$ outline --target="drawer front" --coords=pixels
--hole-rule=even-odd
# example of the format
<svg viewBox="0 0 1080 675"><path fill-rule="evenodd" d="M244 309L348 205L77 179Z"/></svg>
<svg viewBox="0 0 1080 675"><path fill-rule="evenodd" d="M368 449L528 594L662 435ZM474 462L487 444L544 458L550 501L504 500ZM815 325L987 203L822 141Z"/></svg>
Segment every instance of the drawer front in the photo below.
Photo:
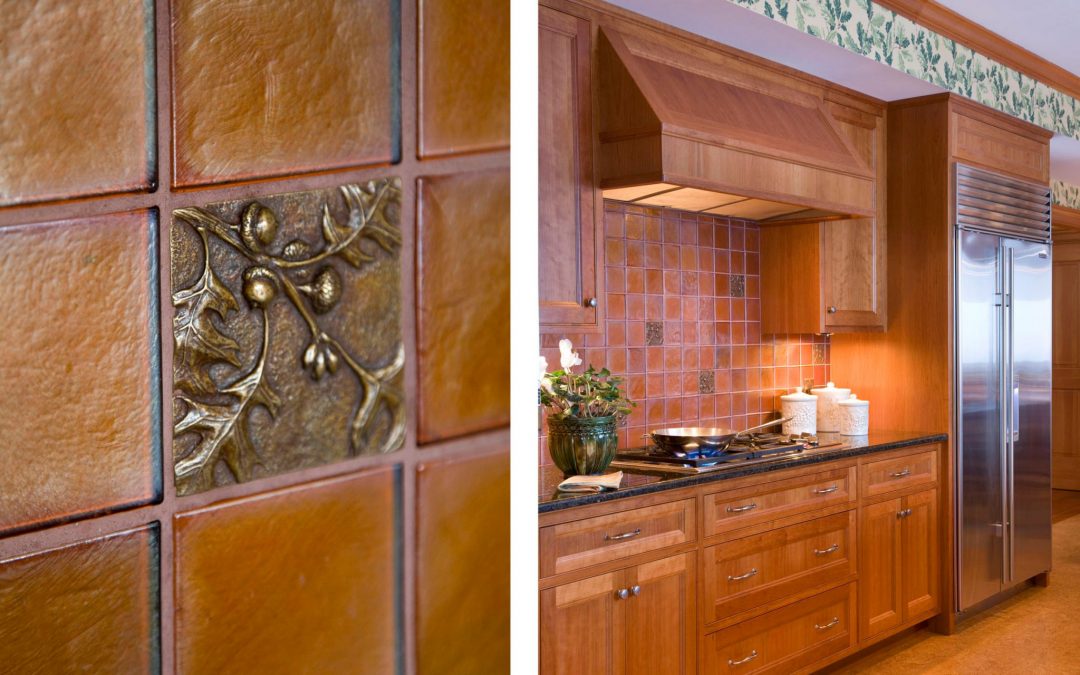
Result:
<svg viewBox="0 0 1080 675"><path fill-rule="evenodd" d="M854 584L847 584L709 635L706 639L704 662L706 673L787 673L812 664L852 647L855 641Z"/></svg>
<svg viewBox="0 0 1080 675"><path fill-rule="evenodd" d="M933 450L905 456L867 463L861 467L861 491L864 498L871 497L918 485L932 485L938 480L937 451Z"/></svg>
<svg viewBox="0 0 1080 675"><path fill-rule="evenodd" d="M849 511L705 548L703 574L706 606L702 609L707 624L749 609L819 586L849 581L856 572L856 513L854 509Z"/></svg>
<svg viewBox="0 0 1080 675"><path fill-rule="evenodd" d="M733 491L709 494L704 497L704 520L705 536L715 535L780 518L839 504L855 502L855 466L797 477Z"/></svg>
<svg viewBox="0 0 1080 675"><path fill-rule="evenodd" d="M546 577L646 552L693 541L695 537L694 500L689 499L621 512L540 528L541 576Z"/></svg>

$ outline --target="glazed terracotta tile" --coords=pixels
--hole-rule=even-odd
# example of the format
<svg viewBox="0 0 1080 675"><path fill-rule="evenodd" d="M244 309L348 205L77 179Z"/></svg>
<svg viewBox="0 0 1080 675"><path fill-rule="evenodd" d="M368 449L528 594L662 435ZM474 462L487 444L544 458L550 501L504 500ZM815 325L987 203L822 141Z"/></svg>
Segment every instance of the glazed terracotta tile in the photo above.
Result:
<svg viewBox="0 0 1080 675"><path fill-rule="evenodd" d="M405 357L400 325L401 285L400 181L395 177L331 189L276 195L175 210L171 232L173 327L173 475L180 495L361 455L393 452L402 446L406 432L403 365Z"/></svg>
<svg viewBox="0 0 1080 675"><path fill-rule="evenodd" d="M6 673L150 673L159 670L159 640L158 543L156 525L33 554L0 563L0 670Z"/></svg>
<svg viewBox="0 0 1080 675"><path fill-rule="evenodd" d="M509 424L509 327L510 309L509 240L509 172L504 169L466 174L421 178L419 188L418 278L419 436L423 443Z"/></svg>
<svg viewBox="0 0 1080 675"><path fill-rule="evenodd" d="M424 156L509 147L510 126L510 3L506 0L481 0L463 3L452 0L420 0L419 78L420 82L420 155Z"/></svg>
<svg viewBox="0 0 1080 675"><path fill-rule="evenodd" d="M0 479L0 530L19 529L149 502L160 496L159 395L156 226L150 212L136 212L0 229L0 314L3 318L3 337L0 341L0 391L5 391L11 404L0 406L0 454L4 459Z"/></svg>
<svg viewBox="0 0 1080 675"><path fill-rule="evenodd" d="M476 458L458 458L420 464L417 475L417 560L416 564L417 626L417 672L423 674L508 673L510 653L510 464L508 452Z"/></svg>
<svg viewBox="0 0 1080 675"><path fill-rule="evenodd" d="M153 5L142 0L42 0L35 2L4 2L2 10L3 36L0 40L0 98L4 109L0 124L0 205L149 188L155 176Z"/></svg>
<svg viewBox="0 0 1080 675"><path fill-rule="evenodd" d="M400 612L396 552L398 545L396 470L384 469L294 487L218 504L176 516L174 526L176 605L175 638L178 673L273 672L356 672L360 663L366 673L393 673L397 668Z"/></svg>
<svg viewBox="0 0 1080 675"><path fill-rule="evenodd" d="M391 162L399 155L398 71L396 54L399 32L394 0L282 0L264 3L218 2L214 0L172 0L171 5L174 160L174 183L187 186L339 167Z"/></svg>

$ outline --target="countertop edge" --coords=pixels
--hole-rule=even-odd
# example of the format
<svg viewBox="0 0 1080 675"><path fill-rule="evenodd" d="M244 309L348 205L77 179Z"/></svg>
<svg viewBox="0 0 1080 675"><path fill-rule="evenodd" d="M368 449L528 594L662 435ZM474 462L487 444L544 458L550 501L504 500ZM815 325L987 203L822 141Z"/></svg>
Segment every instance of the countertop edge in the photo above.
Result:
<svg viewBox="0 0 1080 675"><path fill-rule="evenodd" d="M948 433L938 433L867 444L863 446L837 449L833 451L825 450L812 454L770 462L751 465L737 469L687 475L654 483L594 494L582 494L560 500L539 503L538 512L542 514L573 508L695 486L752 475L766 473L820 463L914 446L948 441Z"/></svg>

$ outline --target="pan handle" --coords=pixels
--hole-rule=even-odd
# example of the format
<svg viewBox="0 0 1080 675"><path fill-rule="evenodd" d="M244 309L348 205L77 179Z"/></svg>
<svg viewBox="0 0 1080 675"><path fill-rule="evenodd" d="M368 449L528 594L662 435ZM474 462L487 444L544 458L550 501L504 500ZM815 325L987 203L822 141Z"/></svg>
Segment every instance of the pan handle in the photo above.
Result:
<svg viewBox="0 0 1080 675"><path fill-rule="evenodd" d="M735 434L735 438L750 432L788 422L795 418L791 417L787 417L767 422L745 429Z"/></svg>

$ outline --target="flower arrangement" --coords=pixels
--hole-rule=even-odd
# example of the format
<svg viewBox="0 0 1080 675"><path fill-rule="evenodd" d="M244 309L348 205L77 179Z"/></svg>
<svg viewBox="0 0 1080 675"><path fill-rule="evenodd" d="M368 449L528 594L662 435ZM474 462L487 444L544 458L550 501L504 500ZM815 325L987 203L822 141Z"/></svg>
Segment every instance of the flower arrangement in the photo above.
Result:
<svg viewBox="0 0 1080 675"><path fill-rule="evenodd" d="M582 373L573 373L572 368L582 363L570 340L562 339L559 344L561 353L560 360L562 369L547 373L548 363L542 355L539 359L539 402L550 410L550 419L591 418L614 416L619 419L627 415L636 404L623 396L619 389L622 379L612 375L606 367L598 371L591 365Z"/></svg>

